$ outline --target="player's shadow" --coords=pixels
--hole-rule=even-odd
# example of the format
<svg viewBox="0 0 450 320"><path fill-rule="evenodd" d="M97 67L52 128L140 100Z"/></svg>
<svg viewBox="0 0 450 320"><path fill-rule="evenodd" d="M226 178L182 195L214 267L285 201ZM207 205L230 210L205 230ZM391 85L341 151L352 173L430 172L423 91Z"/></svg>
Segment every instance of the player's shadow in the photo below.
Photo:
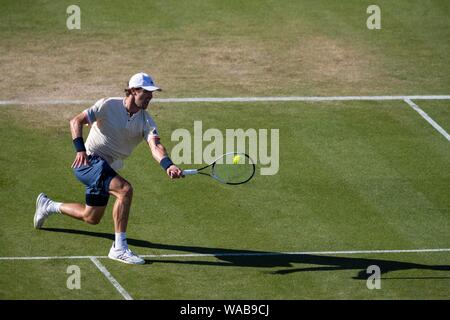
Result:
<svg viewBox="0 0 450 320"><path fill-rule="evenodd" d="M442 271L450 271L450 265L428 265L390 260L370 259L372 258L341 257L328 255L306 254L286 254L278 252L261 251L215 248L163 244L155 243L144 240L129 238L127 239L128 245L139 247L180 252L187 252L191 254L201 254L210 255L221 261L212 261L185 259L162 259L158 258L152 259L146 259L147 264L154 263L187 264L210 266L233 267L272 268L278 269L267 273L275 275L284 275L299 272L312 272L346 270L358 270L357 275L352 279L367 279L369 275L366 269L373 264L380 268L381 274L386 274L395 271L416 269ZM94 232L82 230L55 228L41 228L46 231L68 233L103 238L113 241L115 235L108 233ZM434 277L410 277L407 279L437 279ZM305 267L293 267L298 264L309 265ZM449 279L450 277L437 277L441 279ZM392 279L401 279L399 278L389 278Z"/></svg>

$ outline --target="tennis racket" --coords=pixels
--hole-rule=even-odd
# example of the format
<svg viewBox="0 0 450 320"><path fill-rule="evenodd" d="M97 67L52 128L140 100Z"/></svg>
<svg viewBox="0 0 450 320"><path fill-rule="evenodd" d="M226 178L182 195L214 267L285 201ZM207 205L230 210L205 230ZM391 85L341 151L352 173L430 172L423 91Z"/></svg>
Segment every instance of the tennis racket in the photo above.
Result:
<svg viewBox="0 0 450 320"><path fill-rule="evenodd" d="M246 153L229 152L231 153L226 153L219 157L213 162L210 164L198 169L192 169L182 170L184 176L201 174L209 176L218 181L224 184L237 185L245 183L251 180L255 173L256 169L255 163L252 160Z"/></svg>

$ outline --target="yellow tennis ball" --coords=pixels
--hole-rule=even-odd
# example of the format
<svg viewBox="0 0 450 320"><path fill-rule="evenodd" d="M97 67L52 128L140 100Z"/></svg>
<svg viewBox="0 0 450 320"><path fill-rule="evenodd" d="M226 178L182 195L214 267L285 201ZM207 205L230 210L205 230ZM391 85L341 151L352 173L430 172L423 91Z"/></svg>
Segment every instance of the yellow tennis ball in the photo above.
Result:
<svg viewBox="0 0 450 320"><path fill-rule="evenodd" d="M240 156L238 155L237 155L233 157L233 164L238 164L240 160Z"/></svg>

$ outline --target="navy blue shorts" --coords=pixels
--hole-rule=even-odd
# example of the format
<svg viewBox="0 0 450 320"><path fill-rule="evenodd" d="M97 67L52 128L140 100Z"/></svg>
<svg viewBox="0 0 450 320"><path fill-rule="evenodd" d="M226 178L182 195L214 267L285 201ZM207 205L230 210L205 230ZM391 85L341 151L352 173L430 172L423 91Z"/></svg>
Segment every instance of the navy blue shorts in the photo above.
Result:
<svg viewBox="0 0 450 320"><path fill-rule="evenodd" d="M111 181L117 174L104 159L96 155L89 155L88 158L90 165L88 166L82 166L77 168L73 168L74 173L78 180L86 186L86 204L90 206L106 206L109 199L109 185Z"/></svg>

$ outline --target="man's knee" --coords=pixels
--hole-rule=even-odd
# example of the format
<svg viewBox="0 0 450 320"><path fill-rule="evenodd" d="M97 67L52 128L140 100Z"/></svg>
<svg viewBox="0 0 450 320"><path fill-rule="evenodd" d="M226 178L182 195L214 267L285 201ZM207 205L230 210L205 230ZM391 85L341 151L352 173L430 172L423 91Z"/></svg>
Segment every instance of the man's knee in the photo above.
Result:
<svg viewBox="0 0 450 320"><path fill-rule="evenodd" d="M133 187L128 183L124 183L122 187L119 192L119 195L124 199L131 199L133 195Z"/></svg>
<svg viewBox="0 0 450 320"><path fill-rule="evenodd" d="M130 183L121 177L120 176L116 176L111 182L109 192L113 195L119 200L124 201L130 201L133 195L133 188Z"/></svg>
<svg viewBox="0 0 450 320"><path fill-rule="evenodd" d="M90 224L95 225L99 224L103 216L106 206L104 207L94 207L86 208L86 210L84 213L83 219L86 223Z"/></svg>
<svg viewBox="0 0 450 320"><path fill-rule="evenodd" d="M87 217L83 220L89 224L94 225L95 225L99 224L101 220L101 216L100 218L96 217Z"/></svg>

